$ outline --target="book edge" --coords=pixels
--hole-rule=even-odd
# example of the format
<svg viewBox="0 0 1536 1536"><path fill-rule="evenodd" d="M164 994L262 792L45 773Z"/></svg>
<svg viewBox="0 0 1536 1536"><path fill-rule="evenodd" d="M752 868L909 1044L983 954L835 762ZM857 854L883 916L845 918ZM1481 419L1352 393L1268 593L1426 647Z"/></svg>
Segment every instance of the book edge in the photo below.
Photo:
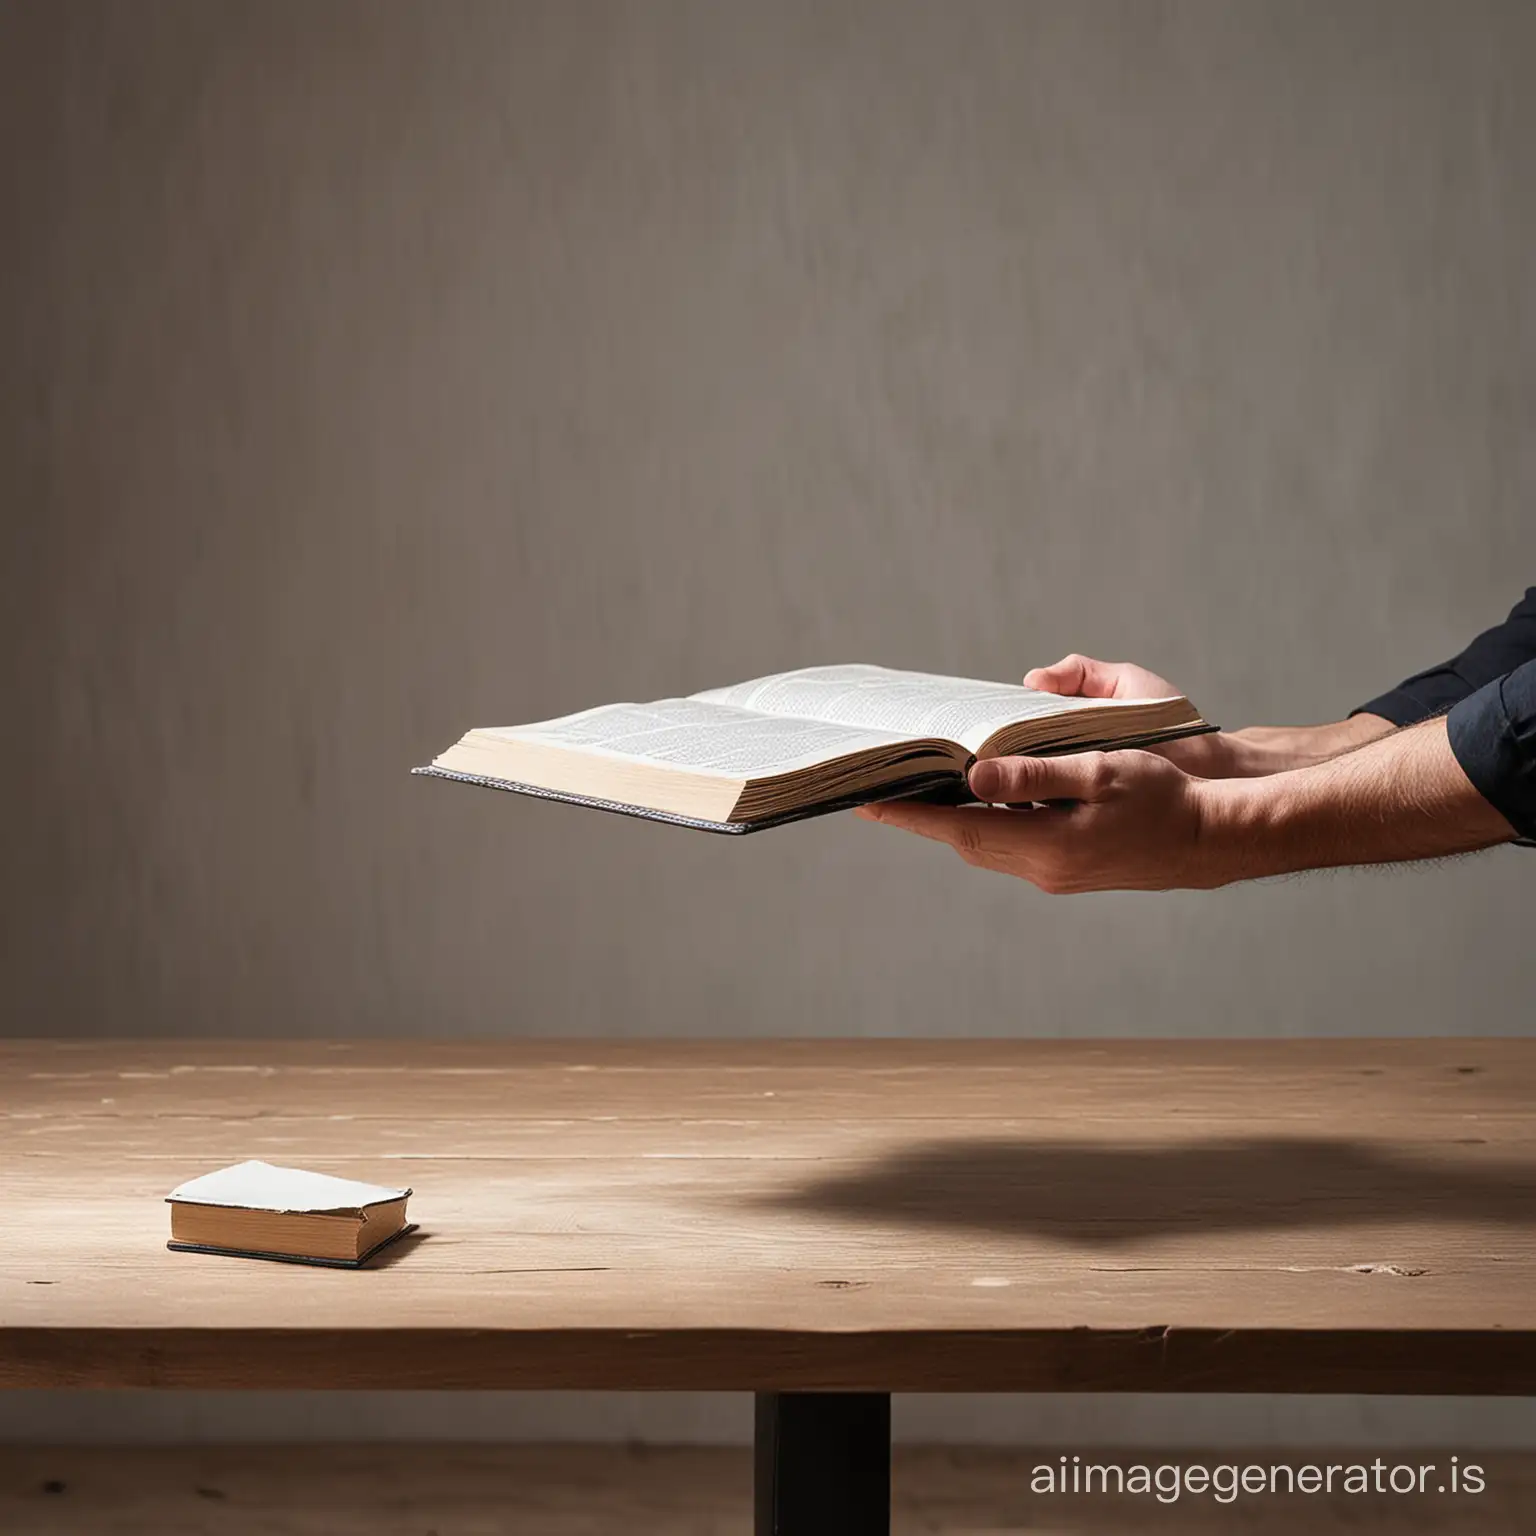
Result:
<svg viewBox="0 0 1536 1536"><path fill-rule="evenodd" d="M166 1241L168 1251L197 1253L262 1261L296 1264L305 1266L355 1270L363 1268L380 1252L419 1229L419 1223L406 1223L356 1259L319 1258L178 1242L173 1239Z"/></svg>
<svg viewBox="0 0 1536 1536"><path fill-rule="evenodd" d="M415 1193L412 1188L404 1188L400 1192L357 1206L313 1207L294 1207L240 1204L227 1201L192 1198L173 1193L164 1197L163 1203L193 1205L203 1208L250 1211L277 1215L350 1217L367 1220L367 1212L381 1206L407 1200Z"/></svg>
<svg viewBox="0 0 1536 1536"><path fill-rule="evenodd" d="M957 784L956 773L924 774L919 782L901 781L881 787L877 792L842 797L829 801L822 801L750 822L717 822L625 803L574 794L485 775L470 774L429 764L409 769L411 775L431 777L525 795L693 829L729 835L746 835L797 821L831 814L877 801L918 796Z"/></svg>

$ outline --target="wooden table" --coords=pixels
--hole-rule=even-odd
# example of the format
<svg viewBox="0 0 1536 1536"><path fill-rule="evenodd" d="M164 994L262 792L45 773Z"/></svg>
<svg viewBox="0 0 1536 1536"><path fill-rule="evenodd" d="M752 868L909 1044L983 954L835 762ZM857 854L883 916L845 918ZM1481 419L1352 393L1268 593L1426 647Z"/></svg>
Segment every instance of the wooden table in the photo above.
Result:
<svg viewBox="0 0 1536 1536"><path fill-rule="evenodd" d="M0 1252L0 1387L725 1389L758 1394L758 1528L781 1533L882 1530L887 1492L889 1394L898 1391L1193 1391L1536 1394L1536 1042L540 1042L490 1044L27 1043L0 1045L0 1154L7 1235ZM359 1273L168 1253L165 1192L185 1177L249 1156L411 1187L420 1232Z"/></svg>

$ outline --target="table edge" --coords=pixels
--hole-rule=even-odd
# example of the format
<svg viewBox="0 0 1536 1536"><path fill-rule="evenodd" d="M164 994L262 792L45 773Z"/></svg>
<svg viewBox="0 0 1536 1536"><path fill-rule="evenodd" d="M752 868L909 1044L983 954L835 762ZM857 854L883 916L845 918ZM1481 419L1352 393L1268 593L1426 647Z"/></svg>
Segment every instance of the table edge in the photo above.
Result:
<svg viewBox="0 0 1536 1536"><path fill-rule="evenodd" d="M529 1330L442 1329L0 1328L0 1388L470 1390L506 1389L955 1392L1247 1392L1424 1395L1536 1395L1536 1330L1255 1329L1167 1328L829 1332L734 1329L643 1331L610 1328Z"/></svg>

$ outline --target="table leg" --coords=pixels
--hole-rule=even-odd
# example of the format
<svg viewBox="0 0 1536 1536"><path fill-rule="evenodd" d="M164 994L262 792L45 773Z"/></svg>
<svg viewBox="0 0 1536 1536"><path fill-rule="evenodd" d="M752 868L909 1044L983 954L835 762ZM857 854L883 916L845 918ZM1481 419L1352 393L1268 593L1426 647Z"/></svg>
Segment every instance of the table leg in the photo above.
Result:
<svg viewBox="0 0 1536 1536"><path fill-rule="evenodd" d="M754 1478L755 1536L888 1536L890 1524L890 1401L889 1394L845 1393L759 1393L756 1398Z"/></svg>

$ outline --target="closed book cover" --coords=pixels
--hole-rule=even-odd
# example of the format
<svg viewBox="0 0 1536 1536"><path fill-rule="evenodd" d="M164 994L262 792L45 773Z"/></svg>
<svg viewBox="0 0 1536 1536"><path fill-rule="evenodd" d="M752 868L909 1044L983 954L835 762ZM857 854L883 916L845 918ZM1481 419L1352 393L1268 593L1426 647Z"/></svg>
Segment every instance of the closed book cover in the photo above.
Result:
<svg viewBox="0 0 1536 1536"><path fill-rule="evenodd" d="M170 1249L355 1269L416 1227L404 1220L409 1188L383 1186L252 1160L185 1181L166 1197L173 1210Z"/></svg>

